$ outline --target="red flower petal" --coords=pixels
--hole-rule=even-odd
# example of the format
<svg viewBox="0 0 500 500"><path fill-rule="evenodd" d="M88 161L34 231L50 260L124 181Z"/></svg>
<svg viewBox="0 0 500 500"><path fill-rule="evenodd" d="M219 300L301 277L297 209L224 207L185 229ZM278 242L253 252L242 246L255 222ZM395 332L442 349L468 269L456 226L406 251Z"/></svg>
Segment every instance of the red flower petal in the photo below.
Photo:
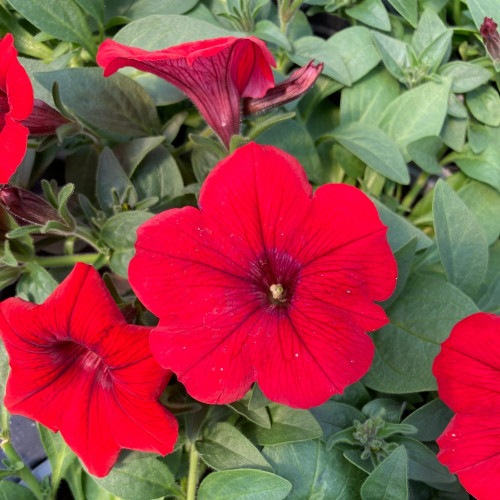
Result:
<svg viewBox="0 0 500 500"><path fill-rule="evenodd" d="M122 67L129 66L152 73L166 80L180 89L194 102L208 123L228 146L232 135L238 134L240 123L240 101L242 97L262 97L274 82L271 66L275 66L274 59L263 42L253 37L240 38L229 37L188 43L158 51L148 51L123 45L108 39L99 48L97 59L98 64L105 68L104 75L109 76Z"/></svg>
<svg viewBox="0 0 500 500"><path fill-rule="evenodd" d="M175 372L192 396L209 403L228 403L241 397L256 379L270 399L298 407L308 407L320 404L347 385L359 379L368 369L373 353L373 346L364 331L380 327L387 322L386 314L372 301L386 299L395 287L396 265L385 238L385 230L373 205L359 190L345 186L329 186L319 189L312 199L310 186L303 170L295 159L275 148L248 144L220 163L207 178L200 196L200 211L190 208L169 211L154 217L139 228L135 256L129 268L130 281L139 298L160 318L159 328L151 332L151 347L158 361ZM270 286L279 284L284 291L273 298Z"/></svg>
<svg viewBox="0 0 500 500"><path fill-rule="evenodd" d="M7 96L10 108L9 115L13 120L19 121L28 117L32 110L33 106L33 91L31 83L25 70L17 60L17 51L14 47L12 34L7 34L0 42L0 92Z"/></svg>
<svg viewBox="0 0 500 500"><path fill-rule="evenodd" d="M29 129L17 122L12 120L9 116L5 116L5 123L0 132L0 184L7 183L10 178L24 158L26 152Z"/></svg>
<svg viewBox="0 0 500 500"><path fill-rule="evenodd" d="M500 475L500 413L498 409L472 415L462 414L455 415L441 437L437 440L441 450L438 456L440 462L447 466L452 473L457 473L460 481L467 491L479 500L497 500L499 495Z"/></svg>
<svg viewBox="0 0 500 500"><path fill-rule="evenodd" d="M441 346L441 351L434 361L433 372L437 380L440 397L453 411L466 413L481 412L488 413L492 410L500 408L500 317L492 314L478 313L466 318L456 324L449 337Z"/></svg>
<svg viewBox="0 0 500 500"><path fill-rule="evenodd" d="M116 460L120 449L125 447L164 454L172 451L177 435L177 423L173 416L156 401L168 381L169 373L159 367L152 357L148 343L150 329L127 324L96 271L89 266L78 264L69 276L42 305L37 306L18 299L9 299L0 304L0 331L10 358L11 371L7 385L5 403L9 411L35 419L55 431L60 430L66 442L82 460L92 474L103 476L107 474Z"/></svg>

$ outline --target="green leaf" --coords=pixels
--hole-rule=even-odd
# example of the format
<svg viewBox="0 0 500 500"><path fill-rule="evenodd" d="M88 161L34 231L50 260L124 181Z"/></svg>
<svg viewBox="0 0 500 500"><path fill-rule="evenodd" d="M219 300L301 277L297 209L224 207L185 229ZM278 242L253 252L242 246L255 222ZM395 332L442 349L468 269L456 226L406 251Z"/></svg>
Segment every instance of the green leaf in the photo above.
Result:
<svg viewBox="0 0 500 500"><path fill-rule="evenodd" d="M269 429L271 426L271 421L268 413L266 407L254 408L250 408L249 405L253 394L253 390L240 400L230 404L228 406L240 415L244 416L248 420L256 424Z"/></svg>
<svg viewBox="0 0 500 500"><path fill-rule="evenodd" d="M191 162L195 176L198 182L203 183L206 178L213 169L222 159L220 153L216 152L208 147L197 145L191 150Z"/></svg>
<svg viewBox="0 0 500 500"><path fill-rule="evenodd" d="M152 214L141 211L126 211L115 215L108 219L102 228L101 237L104 243L112 249L117 250L132 248L136 240L136 236L137 228L152 217Z"/></svg>
<svg viewBox="0 0 500 500"><path fill-rule="evenodd" d="M288 39L281 31L279 27L267 18L256 23L255 28L252 35L257 37L267 42L273 43L283 48L289 52L292 48Z"/></svg>
<svg viewBox="0 0 500 500"><path fill-rule="evenodd" d="M467 125L467 120L450 116L447 116L445 120L441 134L441 138L445 144L455 151L460 152L463 150L465 144Z"/></svg>
<svg viewBox="0 0 500 500"><path fill-rule="evenodd" d="M158 136L133 139L130 141L119 144L113 151L117 159L128 176L131 177L137 167L147 154L161 144L165 139L164 135Z"/></svg>
<svg viewBox="0 0 500 500"><path fill-rule="evenodd" d="M216 470L237 469L248 468L272 471L270 465L263 457L257 448L239 431L234 427L227 423L217 423L204 436L202 440L195 442L196 449L205 463Z"/></svg>
<svg viewBox="0 0 500 500"><path fill-rule="evenodd" d="M346 28L336 33L327 40L327 50L338 53L344 62L348 72L351 84L359 80L377 66L380 61L380 57L374 45L370 34L370 30L361 26Z"/></svg>
<svg viewBox="0 0 500 500"><path fill-rule="evenodd" d="M63 479L68 468L77 457L66 444L60 433L55 433L38 423L38 429L40 436L40 438L51 464L51 485L56 491L61 479Z"/></svg>
<svg viewBox="0 0 500 500"><path fill-rule="evenodd" d="M323 434L320 439L325 442L326 442L330 436L352 426L355 420L362 421L366 420L364 414L357 409L347 404L334 401L328 401L322 405L310 409L310 411L322 428Z"/></svg>
<svg viewBox="0 0 500 500"><path fill-rule="evenodd" d="M103 210L109 210L115 205L115 201L111 191L115 191L120 199L124 196L129 189L133 189L133 185L111 150L106 147L102 152L99 158L97 173L96 190L96 194L100 205Z"/></svg>
<svg viewBox="0 0 500 500"><path fill-rule="evenodd" d="M353 406L359 408L365 405L370 399L370 394L362 382L359 381L344 388L344 392L341 394L336 394L331 397L331 400Z"/></svg>
<svg viewBox="0 0 500 500"><path fill-rule="evenodd" d="M469 116L467 109L461 100L454 94L450 93L449 95L447 113L451 116L458 118L468 118Z"/></svg>
<svg viewBox="0 0 500 500"><path fill-rule="evenodd" d="M38 264L32 263L27 263L21 278L17 283L16 290L17 295L31 302L38 304L40 304L46 300L49 295L53 292L58 285L57 281L53 278L51 274Z"/></svg>
<svg viewBox="0 0 500 500"><path fill-rule="evenodd" d="M467 5L478 30L478 32L483 22L485 17L489 17L495 20L500 19L500 4L495 0L465 0Z"/></svg>
<svg viewBox="0 0 500 500"><path fill-rule="evenodd" d="M287 499L294 500L321 498L331 500L355 499L358 495L359 486L364 474L344 459L341 450L333 449L327 452L324 444L317 440L310 440L304 442L266 446L262 452L271 464L278 475L290 481L294 487Z"/></svg>
<svg viewBox="0 0 500 500"><path fill-rule="evenodd" d="M75 0L78 5L86 12L93 17L102 24L104 20L104 0Z"/></svg>
<svg viewBox="0 0 500 500"><path fill-rule="evenodd" d="M54 81L58 82L61 99L65 105L86 122L93 126L108 132L130 136L145 136L156 135L153 133L161 128L155 105L146 91L134 81L120 74L115 74L105 79L101 68L70 68L49 72L37 73L36 77L47 89L51 89Z"/></svg>
<svg viewBox="0 0 500 500"><path fill-rule="evenodd" d="M434 453L422 443L412 438L404 436L393 436L390 441L404 446L408 455L408 478L413 480L420 481L433 485L441 483L451 483L455 480L453 475L449 472L448 468L441 464Z"/></svg>
<svg viewBox="0 0 500 500"><path fill-rule="evenodd" d="M381 68L377 68L364 77L351 87L344 88L341 93L340 118L341 125L345 125L352 122L362 122L377 125L381 115L385 109L399 94L399 86L396 80L390 76L388 72Z"/></svg>
<svg viewBox="0 0 500 500"><path fill-rule="evenodd" d="M373 125L361 123L350 123L334 130L330 135L343 146L372 168L377 172L394 181L403 184L408 184L410 179L405 162L399 150L393 141L382 131Z"/></svg>
<svg viewBox="0 0 500 500"><path fill-rule="evenodd" d="M129 249L118 250L114 251L109 263L111 270L115 273L125 278L128 278L128 269L130 261L134 257L135 253L135 248L127 248Z"/></svg>
<svg viewBox="0 0 500 500"><path fill-rule="evenodd" d="M489 140L489 127L480 124L473 120L468 120L467 125L468 140L471 149L474 154L480 154L487 148Z"/></svg>
<svg viewBox="0 0 500 500"><path fill-rule="evenodd" d="M438 174L441 172L442 168L437 159L437 157L443 146L443 142L440 137L434 136L427 137L424 137L413 142L407 145L407 151L413 161L421 168L427 172L433 174Z"/></svg>
<svg viewBox="0 0 500 500"><path fill-rule="evenodd" d="M290 56L293 62L301 66L307 64L311 59L324 64L323 73L344 85L351 85L352 81L346 65L344 61L338 53L331 50L326 41L321 38L314 36L310 36L299 39L294 43L294 51Z"/></svg>
<svg viewBox="0 0 500 500"><path fill-rule="evenodd" d="M385 31L390 31L391 26L388 14L381 0L362 0L360 3L352 7L347 8L345 12L347 14L355 19L375 28Z"/></svg>
<svg viewBox="0 0 500 500"><path fill-rule="evenodd" d="M383 398L379 397L371 400L367 404L363 406L362 411L364 415L371 418L379 416L382 417L385 422L384 428L376 434L381 437L382 432L386 429L385 425L390 430L389 434L393 433L393 428L398 429L404 407L401 401L396 401L390 398ZM409 429L403 429L400 431L395 432L405 432ZM389 422L395 424L393 427L389 426Z"/></svg>
<svg viewBox="0 0 500 500"><path fill-rule="evenodd" d="M492 87L488 85L484 85L466 94L466 103L472 115L479 121L489 126L496 127L500 125L500 97L497 91Z"/></svg>
<svg viewBox="0 0 500 500"><path fill-rule="evenodd" d="M199 0L184 0L181 2L159 2L156 0L139 0L131 4L130 9L127 10L122 14L131 20L135 20L155 15L174 15L183 14L193 8L197 4Z"/></svg>
<svg viewBox="0 0 500 500"><path fill-rule="evenodd" d="M486 273L488 260L488 245L484 234L475 217L460 198L447 183L441 180L436 185L434 190L433 207L434 224L436 235L436 241L440 256L448 281L470 295L477 291Z"/></svg>
<svg viewBox="0 0 500 500"><path fill-rule="evenodd" d="M283 500L289 493L292 486L287 480L269 472L249 469L243 469L241 470L234 470L222 471L209 474L201 483L198 492L198 500Z"/></svg>
<svg viewBox="0 0 500 500"><path fill-rule="evenodd" d="M491 72L487 69L477 64L461 61L454 61L440 67L439 74L448 78L451 80L451 91L457 93L462 93L469 92L486 83L491 77Z"/></svg>
<svg viewBox="0 0 500 500"><path fill-rule="evenodd" d="M408 424L417 428L417 433L411 437L420 441L435 441L441 435L453 416L453 412L439 399L435 399L410 414L402 423Z"/></svg>
<svg viewBox="0 0 500 500"><path fill-rule="evenodd" d="M489 140L485 149L479 154L474 154L470 145L466 145L461 153L457 153L447 156L447 159L455 162L466 175L473 178L488 184L500 191L500 164L497 159L500 157L500 129L494 128L489 128Z"/></svg>
<svg viewBox="0 0 500 500"><path fill-rule="evenodd" d="M309 411L300 409L296 409L281 405L274 404L270 406L271 422L271 428L256 427L252 433L259 444L264 446L269 445L290 442L302 441L316 438L322 435L321 427Z"/></svg>
<svg viewBox="0 0 500 500"><path fill-rule="evenodd" d="M407 72L410 67L409 52L410 49L407 43L391 37L382 34L377 32L372 32L372 38L386 68L397 80L403 83L407 82Z"/></svg>
<svg viewBox="0 0 500 500"><path fill-rule="evenodd" d="M404 245L397 250L394 254L397 262L398 270L396 287L391 297L382 303L385 310L396 301L404 289L409 276L415 255L418 241L417 237L413 237Z"/></svg>
<svg viewBox="0 0 500 500"><path fill-rule="evenodd" d="M263 145L272 145L285 151L295 157L303 166L310 180L317 183L321 182L321 163L314 143L309 133L305 127L294 120L288 120L276 124L265 131L257 138L256 143Z"/></svg>
<svg viewBox="0 0 500 500"><path fill-rule="evenodd" d="M458 194L462 200L473 214L482 229L489 246L496 241L500 235L500 219L497 214L500 213L500 195L497 191L482 183L473 181L461 188Z"/></svg>
<svg viewBox="0 0 500 500"><path fill-rule="evenodd" d="M404 446L398 446L389 456L376 467L363 484L361 488L361 496L362 500L406 500L408 497L407 472L407 464L408 460L406 451Z"/></svg>
<svg viewBox="0 0 500 500"><path fill-rule="evenodd" d="M36 500L35 495L26 487L3 479L0 483L0 500Z"/></svg>
<svg viewBox="0 0 500 500"><path fill-rule="evenodd" d="M420 19L411 41L411 45L417 55L419 63L432 72L436 70L447 53L449 53L451 46L451 39L453 31L445 26L436 12L432 9L425 9Z"/></svg>
<svg viewBox="0 0 500 500"><path fill-rule="evenodd" d="M263 393L257 383L254 383L251 394L250 400L248 406L250 410L257 410L268 406L271 402Z"/></svg>
<svg viewBox="0 0 500 500"><path fill-rule="evenodd" d="M84 496L82 500L121 500L120 497L116 496L109 492L105 490L97 483L93 477L88 474L82 473L83 476L80 482L83 483L83 488Z"/></svg>
<svg viewBox="0 0 500 500"><path fill-rule="evenodd" d="M380 119L379 125L403 150L409 144L427 136L439 136L446 116L449 91L449 83L445 82L439 83L430 82L403 93L388 106Z"/></svg>
<svg viewBox="0 0 500 500"><path fill-rule="evenodd" d="M178 493L174 478L168 467L158 460L155 455L136 452L122 451L118 461L108 475L102 478L95 477L94 480L105 490L126 500L153 500L171 493Z"/></svg>
<svg viewBox="0 0 500 500"><path fill-rule="evenodd" d="M95 148L91 146L83 146L70 155L66 156L65 175L65 179L69 182L74 183L76 191L89 197L95 196L96 188L96 177L98 162L98 154Z"/></svg>
<svg viewBox="0 0 500 500"><path fill-rule="evenodd" d="M160 203L168 201L182 194L184 185L181 173L174 158L165 147L159 146L149 153L135 170L131 180L141 198L158 197Z"/></svg>
<svg viewBox="0 0 500 500"><path fill-rule="evenodd" d="M436 390L436 382L432 372L432 365L434 358L440 350L440 345L448 336L453 326L463 318L478 311L472 300L451 284L426 276L413 275L408 281L403 293L393 305L386 311L391 323L372 334L375 347L375 355L371 368L362 381L370 388L392 394Z"/></svg>
<svg viewBox="0 0 500 500"><path fill-rule="evenodd" d="M36 27L60 40L79 43L87 48L91 54L95 55L96 51L96 47L87 23L85 15L73 0L8 0L11 6Z"/></svg>
<svg viewBox="0 0 500 500"><path fill-rule="evenodd" d="M413 0L388 0L389 4L391 4L397 12L398 12L414 27L416 27L418 18L418 4Z"/></svg>
<svg viewBox="0 0 500 500"><path fill-rule="evenodd" d="M427 248L432 245L432 241L426 234L421 231L405 218L393 212L378 200L371 198L378 211L381 221L388 227L387 238L392 251L395 252L408 243L412 238L417 237L417 242L416 251L417 251Z"/></svg>

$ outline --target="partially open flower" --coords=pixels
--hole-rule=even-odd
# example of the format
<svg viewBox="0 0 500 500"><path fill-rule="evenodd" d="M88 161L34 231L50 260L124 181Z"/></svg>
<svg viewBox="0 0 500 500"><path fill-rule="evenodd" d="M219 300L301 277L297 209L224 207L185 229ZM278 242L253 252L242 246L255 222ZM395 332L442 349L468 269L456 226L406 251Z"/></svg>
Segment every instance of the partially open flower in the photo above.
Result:
<svg viewBox="0 0 500 500"><path fill-rule="evenodd" d="M14 47L14 41L11 34L7 34L0 42L0 183L6 183L22 161L26 153L29 130L22 122L31 114L33 107L33 90L28 75L17 59L17 51Z"/></svg>
<svg viewBox="0 0 500 500"><path fill-rule="evenodd" d="M104 75L109 76L122 67L129 66L157 75L179 88L193 101L207 122L219 136L225 145L229 146L231 136L238 134L240 129L241 107L241 100L246 98L245 111L251 113L262 111L297 98L305 92L314 82L321 70L321 66L313 67L311 63L306 67L296 71L287 81L275 87L271 67L275 66L274 58L262 41L253 37L228 37L195 42L190 42L158 51L148 51L123 45L108 39L100 46L97 58L98 64L105 68Z"/></svg>
<svg viewBox="0 0 500 500"><path fill-rule="evenodd" d="M497 24L492 18L485 17L480 29L480 33L482 37L487 50L491 57L495 61L500 61L500 38L499 34L497 30Z"/></svg>
<svg viewBox="0 0 500 500"><path fill-rule="evenodd" d="M151 334L151 347L156 360L176 373L191 395L202 402L224 404L242 398L255 380L270 400L294 407L306 408L324 403L332 394L339 393L366 373L372 361L374 346L366 332L382 327L388 320L382 308L373 302L387 299L395 288L397 267L386 238L386 227L381 223L375 206L359 189L343 184L326 184L313 193L304 170L294 158L277 148L251 143L238 149L214 168L203 185L199 200L200 210L190 207L169 210L153 217L137 229L136 255L129 266L129 280L138 297L161 321Z"/></svg>
<svg viewBox="0 0 500 500"><path fill-rule="evenodd" d="M10 298L0 304L0 333L9 356L11 370L7 383L4 401L6 407L11 413L23 415L38 421L53 431L60 431L67 444L80 458L92 475L103 476L109 473L122 448L166 454L172 451L177 437L177 420L157 401L167 384L171 373L161 368L153 358L149 346L150 328L127 324L99 275L91 266L79 263L42 305L36 305L17 298Z"/></svg>

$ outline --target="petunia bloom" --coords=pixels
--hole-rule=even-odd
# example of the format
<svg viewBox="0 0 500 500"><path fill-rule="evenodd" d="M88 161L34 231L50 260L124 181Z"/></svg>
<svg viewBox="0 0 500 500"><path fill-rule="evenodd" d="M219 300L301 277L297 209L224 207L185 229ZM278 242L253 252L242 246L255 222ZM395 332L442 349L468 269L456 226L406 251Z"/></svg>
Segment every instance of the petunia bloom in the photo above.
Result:
<svg viewBox="0 0 500 500"><path fill-rule="evenodd" d="M103 76L109 76L122 67L128 66L157 75L180 89L193 101L207 122L219 136L225 145L229 146L231 136L238 134L240 129L241 105L242 97L247 100L264 98L270 90L273 106L285 103L302 95L315 81L321 70L321 65L307 71L308 78L302 78L299 86L296 77L293 82L293 91L284 93L282 84L279 92L274 92L274 80L271 68L277 66L273 57L263 41L253 37L236 38L228 37L202 41L190 42L158 51L148 51L123 45L108 39L98 48L97 63L105 68ZM263 103L259 101L258 105L263 109ZM277 99L279 93L282 97L281 101Z"/></svg>
<svg viewBox="0 0 500 500"><path fill-rule="evenodd" d="M70 122L56 110L43 101L35 98L34 103L33 110L29 117L21 122L22 124L29 129L29 135L33 137L38 137L56 134L57 128Z"/></svg>
<svg viewBox="0 0 500 500"><path fill-rule="evenodd" d="M434 361L433 372L437 380L440 398L456 413L438 441L440 451L437 458L454 473L456 473L465 489L479 500L495 500L499 498L500 472L500 316L484 313L477 313L466 318L455 325L449 337L441 346L441 351Z"/></svg>
<svg viewBox="0 0 500 500"><path fill-rule="evenodd" d="M150 219L137 230L136 254L129 267L129 280L138 297L160 320L150 339L152 352L161 365L174 371L193 397L207 403L229 403L242 397L256 380L268 399L291 406L306 408L320 404L363 376L371 364L374 348L367 332L381 327L388 321L383 309L374 303L390 297L396 282L396 264L386 239L386 228L380 221L374 204L358 189L340 183L321 186L313 195L304 170L294 158L277 148L249 143L219 163L206 179L199 198L200 209L188 207L166 211Z"/></svg>
<svg viewBox="0 0 500 500"><path fill-rule="evenodd" d="M482 37L487 50L491 57L495 61L500 61L500 36L497 30L497 24L492 18L485 17L483 23L480 28L480 33Z"/></svg>
<svg viewBox="0 0 500 500"><path fill-rule="evenodd" d="M157 400L168 382L170 373L159 366L153 358L149 346L149 328L127 324L99 275L92 267L79 263L42 305L36 305L17 298L8 299L0 304L0 333L9 356L11 369L7 384L4 404L10 412L32 418L54 431L60 431L67 444L81 459L90 472L97 476L106 476L123 448L166 454L172 451L177 437L177 421Z"/></svg>
<svg viewBox="0 0 500 500"><path fill-rule="evenodd" d="M33 89L27 73L17 60L17 51L14 47L12 34L7 34L0 42L0 183L6 183L24 158L27 148L28 128L21 123L31 114L33 107Z"/></svg>

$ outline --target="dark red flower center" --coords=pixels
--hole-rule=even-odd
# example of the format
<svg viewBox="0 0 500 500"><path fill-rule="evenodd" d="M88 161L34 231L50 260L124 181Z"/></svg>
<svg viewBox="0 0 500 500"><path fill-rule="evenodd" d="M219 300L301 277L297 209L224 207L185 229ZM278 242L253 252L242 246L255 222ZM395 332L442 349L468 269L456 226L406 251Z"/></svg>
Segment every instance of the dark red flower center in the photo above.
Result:
<svg viewBox="0 0 500 500"><path fill-rule="evenodd" d="M293 302L295 289L299 279L299 272L301 268L301 264L293 257L285 252L272 248L267 250L257 257L256 262L251 264L251 273L256 295L263 305L273 311L277 312L284 307L290 306Z"/></svg>
<svg viewBox="0 0 500 500"><path fill-rule="evenodd" d="M98 354L83 345L70 341L65 341L54 344L50 349L51 357L55 364L65 371L78 363L78 370L86 374L90 377L93 377L100 387L104 389L111 389L113 385L109 368Z"/></svg>

